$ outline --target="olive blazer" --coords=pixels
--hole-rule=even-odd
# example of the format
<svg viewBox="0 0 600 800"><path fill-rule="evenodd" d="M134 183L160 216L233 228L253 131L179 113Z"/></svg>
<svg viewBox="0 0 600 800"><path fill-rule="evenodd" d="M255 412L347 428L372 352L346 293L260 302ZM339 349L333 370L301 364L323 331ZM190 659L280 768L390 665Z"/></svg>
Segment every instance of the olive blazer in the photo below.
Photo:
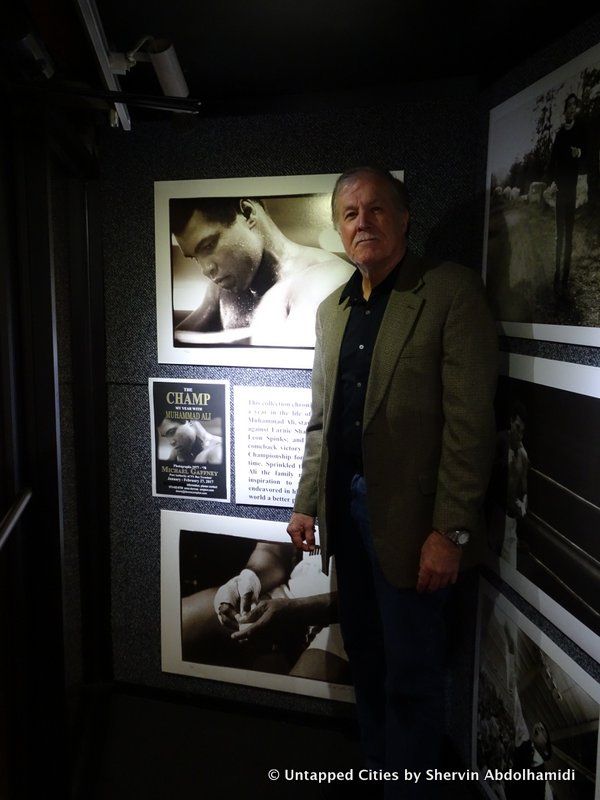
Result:
<svg viewBox="0 0 600 800"><path fill-rule="evenodd" d="M495 428L493 405L498 363L497 336L478 274L451 262L427 262L407 252L389 299L374 348L364 408L362 448L368 503L374 544L387 580L400 588L416 585L421 546L432 529L468 528L472 535L464 549L461 566L470 566L480 560L485 541L482 508L494 452ZM341 287L322 302L317 313L317 335L312 381L312 413L307 429L302 473L293 510L318 517L324 572L338 536L345 534L335 526L340 517L331 501L333 460L330 456L340 346L350 311L349 301L340 301Z"/></svg>

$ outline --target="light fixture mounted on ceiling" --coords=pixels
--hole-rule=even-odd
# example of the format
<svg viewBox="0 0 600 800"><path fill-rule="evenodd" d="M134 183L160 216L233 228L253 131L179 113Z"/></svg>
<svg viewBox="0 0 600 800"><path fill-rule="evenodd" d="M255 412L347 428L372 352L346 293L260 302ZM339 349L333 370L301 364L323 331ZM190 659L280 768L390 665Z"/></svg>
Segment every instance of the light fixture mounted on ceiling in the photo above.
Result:
<svg viewBox="0 0 600 800"><path fill-rule="evenodd" d="M166 96L179 97L189 97L189 90L173 45L169 40L157 38L146 34L136 44L133 49L125 53L109 52L109 61L113 74L124 75L140 61L151 62L155 71L162 90Z"/></svg>
<svg viewBox="0 0 600 800"><path fill-rule="evenodd" d="M152 63L162 90L167 98L188 98L189 91L173 45L170 41L147 35L142 37L131 51L123 53L113 52L109 48L95 0L77 0L81 16L97 59L106 89L113 94L122 91L116 75L125 75L138 61L148 61ZM124 130L131 130L131 120L125 103L115 101L116 115ZM199 103L190 101L191 109L183 109L197 114ZM182 110L180 105L172 107L174 112Z"/></svg>

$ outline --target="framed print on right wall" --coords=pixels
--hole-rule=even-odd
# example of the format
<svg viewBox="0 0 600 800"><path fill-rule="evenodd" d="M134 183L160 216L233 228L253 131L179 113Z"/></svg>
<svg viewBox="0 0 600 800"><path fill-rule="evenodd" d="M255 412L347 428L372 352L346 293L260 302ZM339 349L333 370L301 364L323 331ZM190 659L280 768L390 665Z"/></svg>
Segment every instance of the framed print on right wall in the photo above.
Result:
<svg viewBox="0 0 600 800"><path fill-rule="evenodd" d="M548 800L600 800L600 787L598 780L598 730L600 703L600 685L501 594L485 581L481 579L478 609L478 643L474 684L473 723L473 764L488 800L511 800L517 798Z"/></svg>
<svg viewBox="0 0 600 800"><path fill-rule="evenodd" d="M491 110L489 128L484 257L484 273L490 303L503 332L511 336L586 345L600 346L600 43Z"/></svg>
<svg viewBox="0 0 600 800"><path fill-rule="evenodd" d="M494 463L486 507L488 520L490 565L499 575L581 648L600 661L600 543L598 535L600 528L600 450L600 368L507 353L506 362L501 369L496 400L497 439Z"/></svg>

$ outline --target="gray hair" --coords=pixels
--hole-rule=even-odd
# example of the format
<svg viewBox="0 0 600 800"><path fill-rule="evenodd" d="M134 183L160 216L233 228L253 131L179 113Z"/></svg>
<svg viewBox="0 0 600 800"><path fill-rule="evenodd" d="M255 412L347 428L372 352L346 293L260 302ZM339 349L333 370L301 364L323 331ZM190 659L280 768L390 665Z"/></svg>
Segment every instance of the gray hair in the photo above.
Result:
<svg viewBox="0 0 600 800"><path fill-rule="evenodd" d="M361 166L344 171L338 178L333 189L331 200L331 210L334 227L337 227L337 197L343 184L360 174L367 173L380 178L386 182L392 190L394 198L400 210L410 212L410 200L408 192L404 183L399 179L395 177L387 170L382 168L371 166Z"/></svg>

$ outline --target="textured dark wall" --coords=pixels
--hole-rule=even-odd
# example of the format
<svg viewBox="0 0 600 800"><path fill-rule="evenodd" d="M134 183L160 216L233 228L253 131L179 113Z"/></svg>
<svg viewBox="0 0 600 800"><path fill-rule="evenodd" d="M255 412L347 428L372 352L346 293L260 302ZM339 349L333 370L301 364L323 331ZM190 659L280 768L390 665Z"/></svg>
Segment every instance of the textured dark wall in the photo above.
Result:
<svg viewBox="0 0 600 800"><path fill-rule="evenodd" d="M134 125L133 133L113 132L105 136L101 149L104 202L104 250L106 274L107 354L110 417L112 594L115 677L125 681L330 714L349 713L332 703L160 673L160 609L159 508L286 520L287 510L152 497L147 377L229 378L233 385L309 386L309 371L170 366L157 364L154 260L153 181L338 172L352 164L375 162L403 170L413 199L412 246L416 251L448 256L479 269L482 250L488 110L600 39L600 17L594 28L587 27L518 69L484 97L444 85L436 98L429 87L426 100L387 97L373 102L320 104L319 109L201 119L185 131L168 122ZM470 723L470 689L472 677L473 629L461 631L454 671L456 678L451 696L450 727L466 761L470 756L468 742L460 741L461 725ZM597 349L503 339L504 349L598 365ZM511 599L588 670L593 671L595 665L510 590ZM475 591L471 586L462 599L467 606Z"/></svg>

